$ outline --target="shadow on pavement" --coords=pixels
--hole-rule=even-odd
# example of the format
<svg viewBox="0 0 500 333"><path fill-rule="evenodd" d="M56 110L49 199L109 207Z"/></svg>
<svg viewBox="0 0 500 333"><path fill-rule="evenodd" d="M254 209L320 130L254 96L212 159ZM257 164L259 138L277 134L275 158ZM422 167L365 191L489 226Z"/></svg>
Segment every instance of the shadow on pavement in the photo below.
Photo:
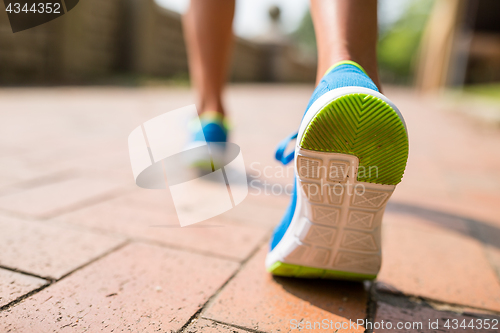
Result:
<svg viewBox="0 0 500 333"><path fill-rule="evenodd" d="M486 245L494 246L500 250L500 228L494 226L489 223L467 217L419 206L406 203L396 202L388 202L386 210L392 213L406 214L422 218L442 228L449 229L469 237L472 237ZM467 228L460 228L465 225Z"/></svg>
<svg viewBox="0 0 500 333"><path fill-rule="evenodd" d="M363 283L350 281L313 279L280 277L278 276L273 276L274 281L279 284L289 293L321 309L336 315L355 321L361 318L357 318L360 314L353 311L354 308L359 309L359 302L368 302L368 292Z"/></svg>

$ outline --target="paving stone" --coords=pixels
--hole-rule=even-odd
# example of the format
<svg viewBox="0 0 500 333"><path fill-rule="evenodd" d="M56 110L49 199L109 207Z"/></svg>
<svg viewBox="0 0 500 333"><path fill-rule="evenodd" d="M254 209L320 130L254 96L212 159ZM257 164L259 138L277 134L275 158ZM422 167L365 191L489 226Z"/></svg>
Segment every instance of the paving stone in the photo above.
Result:
<svg viewBox="0 0 500 333"><path fill-rule="evenodd" d="M395 228L391 229L389 217L384 240L386 244L383 270L380 277L388 289L442 301L492 309L497 308L498 284L484 256L479 239L486 244L489 261L500 271L500 254L497 235L500 224L498 205L500 178L500 154L492 154L500 145L498 130L487 130L466 118L443 112L435 101L422 98L406 91L389 87L385 92L404 113L411 140L411 153L403 181L396 190L391 200L466 217L482 222L473 234L468 224L456 219L430 220L429 214L398 214ZM168 110L186 105L194 97L188 89L52 89L9 89L0 92L4 108L0 125L0 154L4 157L0 163L0 186L48 179L70 169L89 175L99 172L113 180L117 172L125 177L116 177L122 185L133 183L126 155L126 135L138 124ZM274 223L281 219L281 213L288 202L287 196L259 196L248 200L209 223L234 225L230 232L215 227L191 228L174 231L169 227L144 231L144 226L159 223L177 223L171 206L165 204L155 191L144 190L140 199L119 203L127 207L75 211L63 216L76 216L72 223L173 246L219 255L228 255L237 260L247 257ZM273 147L291 132L296 131L311 92L312 86L243 85L228 88L228 105L234 127L232 138L240 145L248 172L255 175L270 165L271 176L260 176L270 184L287 185L291 180L289 175L282 176L273 171L283 169L273 158ZM42 217L53 216L80 206L82 202L100 197L104 191L97 190L95 195L84 190L89 184L81 184L82 190L51 190L64 182L59 181L52 185L40 184L36 187L0 188L0 209L29 216ZM290 295L281 287L267 287L271 294L261 298L267 300L282 297L298 309L296 296ZM286 327L272 323L286 317L285 310L268 318L263 327ZM64 233L50 231L50 239L64 247ZM247 317L256 312L252 308L235 321L258 323L258 317L252 321ZM74 237L76 243L60 253L71 253L82 244ZM53 251L46 262L62 260L66 255L57 256ZM33 245L25 255L43 259L43 254L31 253ZM24 234L30 244L32 228L27 228ZM258 302L250 297L251 303L242 305L245 309ZM135 119L128 124L125 114L131 114ZM319 311L314 305L308 304L307 311ZM312 286L313 293L303 290L304 298L315 294ZM243 293L252 289L241 282ZM26 256L19 263L30 263ZM230 313L240 313L237 306ZM281 279L268 282L273 286ZM265 303L263 308L273 312Z"/></svg>
<svg viewBox="0 0 500 333"><path fill-rule="evenodd" d="M6 184L13 186L19 186L23 187L25 183L36 181L45 178L57 178L62 174L71 172L75 173L75 166L80 167L73 161L76 157L83 160L96 159L90 151L84 151L79 147L72 145L59 145L59 146L41 149L22 154L17 154L12 156L2 157L2 164L0 168L1 174L8 177L12 180Z"/></svg>
<svg viewBox="0 0 500 333"><path fill-rule="evenodd" d="M495 203L499 200L500 177L498 171L500 167L500 154L491 154L500 144L500 136L497 129L493 129L452 112L443 112L443 107L434 100L416 99L415 95L391 89L388 96L395 102L404 115L410 138L411 151L403 180L394 193L392 199L412 203L420 203L425 206L440 209L446 208L447 211L472 217L481 220L491 220L500 224L499 210ZM427 119L433 119L432 124Z"/></svg>
<svg viewBox="0 0 500 333"><path fill-rule="evenodd" d="M15 300L20 297L47 284L46 280L12 271L0 268L0 307L4 306Z"/></svg>
<svg viewBox="0 0 500 333"><path fill-rule="evenodd" d="M497 329L491 329L492 323L499 322L500 316L471 313L459 313L444 311L438 311L423 303L405 302L407 304L400 304L394 305L383 302L377 302L377 311L375 319L371 326L367 323L367 327L373 327L373 333L406 332L410 333L419 332L429 333L440 332L461 332L466 333L485 332L492 332L497 331L500 327L500 323L496 325ZM489 321L490 329L484 329L485 319ZM380 329L375 328L380 327Z"/></svg>
<svg viewBox="0 0 500 333"><path fill-rule="evenodd" d="M274 277L267 273L264 266L264 260L268 249L266 245L260 250L217 296L206 310L202 313L202 317L237 326L267 332L290 332L301 320L306 326L306 322L319 322L323 320L335 323L343 321L362 319L366 318L367 293L361 283L327 280L301 279ZM364 332L364 328L360 327L356 329L341 330L337 332ZM305 332L313 332L316 330L301 330Z"/></svg>
<svg viewBox="0 0 500 333"><path fill-rule="evenodd" d="M186 333L196 333L200 332L207 333L245 333L250 331L240 329L225 325L214 322L209 320L203 319L198 319L193 323L188 326L184 331Z"/></svg>
<svg viewBox="0 0 500 333"><path fill-rule="evenodd" d="M269 229L256 226L243 225L235 223L229 220L223 220L216 217L188 227L181 228L174 210L166 203L164 209L152 207L146 204L142 205L131 204L128 200L117 199L108 201L67 214L58 218L59 221L107 231L117 233L132 238L159 242L166 245L199 251L241 261L248 257L264 239L268 235Z"/></svg>
<svg viewBox="0 0 500 333"><path fill-rule="evenodd" d="M278 196L273 196L255 195L249 194L244 201L232 209L227 211L213 219L215 221L223 220L230 223L240 223L269 229L280 223L283 215L289 202L289 197L284 195ZM176 213L172 198L168 190L149 190L140 188L113 200L114 203L142 208L146 208L170 213L174 216Z"/></svg>
<svg viewBox="0 0 500 333"><path fill-rule="evenodd" d="M464 219L468 219L482 222L500 227L500 216L498 208L494 206L484 204L484 202L474 202L433 196L432 194L427 195L427 192L432 192L432 190L422 191L421 190L419 195L415 197L415 192L419 192L410 186L407 190L414 193L407 193L398 191L399 187L397 187L389 203L400 203L415 206L450 215L459 216ZM412 214L418 216L418 214Z"/></svg>
<svg viewBox="0 0 500 333"><path fill-rule="evenodd" d="M134 190L110 201L117 204L149 209L154 210L158 210L164 212L168 212L175 216L176 212L172 197L169 190L155 189L146 189L135 186Z"/></svg>
<svg viewBox="0 0 500 333"><path fill-rule="evenodd" d="M396 290L408 295L413 295L436 300L447 303L457 304L496 311L500 311L500 284L493 270L486 259L484 248L478 240L463 234L444 229L428 224L421 219L409 217L405 215L386 214L384 221L383 248L383 263L378 279L390 289Z"/></svg>
<svg viewBox="0 0 500 333"><path fill-rule="evenodd" d="M0 312L0 332L70 332L81 331L96 332L100 331L111 332L129 331L134 332L167 332L179 330L222 285L235 271L239 265L233 262L161 247L135 243L127 246L97 261L10 308L6 311Z"/></svg>
<svg viewBox="0 0 500 333"><path fill-rule="evenodd" d="M104 196L110 195L117 192L119 188L116 183L103 180L80 178L75 178L41 186L4 196L0 196L0 210L16 213L27 216L41 217L41 218L53 216L69 210L74 209L81 205Z"/></svg>
<svg viewBox="0 0 500 333"><path fill-rule="evenodd" d="M232 209L220 215L220 218L225 220L244 223L244 224L262 227L270 230L280 223L289 202L289 197L277 197L271 196L267 197L261 196L255 196L249 195L243 202Z"/></svg>
<svg viewBox="0 0 500 333"><path fill-rule="evenodd" d="M2 266L30 273L38 276L58 279L72 271L116 247L124 242L122 238L108 236L97 233L56 225L46 222L24 221L19 219L0 217L0 264Z"/></svg>
<svg viewBox="0 0 500 333"><path fill-rule="evenodd" d="M262 172L265 166L279 167L281 164L274 159L275 147L286 137L297 130L313 89L312 85L291 87L284 96L284 90L273 85L230 86L231 91L227 95L227 107L230 112L231 122L234 128L231 139L240 146L247 168L247 172L254 174L252 167ZM272 176L273 182L277 177Z"/></svg>
<svg viewBox="0 0 500 333"><path fill-rule="evenodd" d="M497 274L498 279L500 280L500 248L491 245L486 247L486 250L487 256L492 266L495 270Z"/></svg>

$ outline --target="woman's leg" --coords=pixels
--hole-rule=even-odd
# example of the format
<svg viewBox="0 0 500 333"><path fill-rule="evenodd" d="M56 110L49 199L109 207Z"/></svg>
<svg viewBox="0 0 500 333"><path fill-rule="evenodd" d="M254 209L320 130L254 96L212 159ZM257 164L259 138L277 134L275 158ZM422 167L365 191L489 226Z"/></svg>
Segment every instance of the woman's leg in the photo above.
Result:
<svg viewBox="0 0 500 333"><path fill-rule="evenodd" d="M190 6L183 20L185 38L187 46L191 79L199 95L198 110L200 114L207 111L213 111L224 113L224 109L222 101L222 92L227 78L227 74L230 63L230 57L233 39L232 26L235 4L235 0L191 0Z"/></svg>
<svg viewBox="0 0 500 333"><path fill-rule="evenodd" d="M319 82L329 67L338 62L344 60L350 60L354 61L362 66L380 90L380 85L377 66L376 49L378 35L377 28L377 0L311 0L311 14L313 19L318 49L318 59L317 84Z"/></svg>

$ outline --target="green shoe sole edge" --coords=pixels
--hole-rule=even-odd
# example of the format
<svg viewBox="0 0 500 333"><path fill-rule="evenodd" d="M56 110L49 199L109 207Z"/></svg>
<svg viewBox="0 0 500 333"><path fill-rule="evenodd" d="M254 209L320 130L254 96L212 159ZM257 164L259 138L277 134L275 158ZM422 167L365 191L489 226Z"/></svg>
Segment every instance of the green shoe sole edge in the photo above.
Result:
<svg viewBox="0 0 500 333"><path fill-rule="evenodd" d="M318 278L327 279L350 280L354 281L375 280L378 275L363 274L359 273L322 269L309 267L291 264L280 262L275 262L268 270L268 272L276 276L290 277L303 278Z"/></svg>

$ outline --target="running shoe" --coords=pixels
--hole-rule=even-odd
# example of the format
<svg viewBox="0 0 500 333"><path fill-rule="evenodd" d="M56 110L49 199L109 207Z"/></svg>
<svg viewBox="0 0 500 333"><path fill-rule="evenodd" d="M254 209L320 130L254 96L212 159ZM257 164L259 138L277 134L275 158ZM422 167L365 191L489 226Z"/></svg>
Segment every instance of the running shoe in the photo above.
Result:
<svg viewBox="0 0 500 333"><path fill-rule="evenodd" d="M210 158L207 158L206 154L190 154L186 162L192 167L209 171L214 169L214 160L216 165L220 164L224 161L226 152L226 144L228 140L228 129L229 127L227 121L222 114L215 112L204 112L199 116L201 127L197 126L191 126L192 129L191 138L186 150L206 145L208 145Z"/></svg>
<svg viewBox="0 0 500 333"><path fill-rule="evenodd" d="M409 144L405 122L397 107L380 92L361 66L351 61L343 61L330 68L314 91L297 133L285 139L278 147L276 158L285 164L294 161L295 185L290 204L280 224L275 228L265 266L273 275L295 277L358 280L374 280L381 266L381 224L386 205L397 184L401 181L407 163ZM295 150L285 155L286 146L296 138Z"/></svg>

